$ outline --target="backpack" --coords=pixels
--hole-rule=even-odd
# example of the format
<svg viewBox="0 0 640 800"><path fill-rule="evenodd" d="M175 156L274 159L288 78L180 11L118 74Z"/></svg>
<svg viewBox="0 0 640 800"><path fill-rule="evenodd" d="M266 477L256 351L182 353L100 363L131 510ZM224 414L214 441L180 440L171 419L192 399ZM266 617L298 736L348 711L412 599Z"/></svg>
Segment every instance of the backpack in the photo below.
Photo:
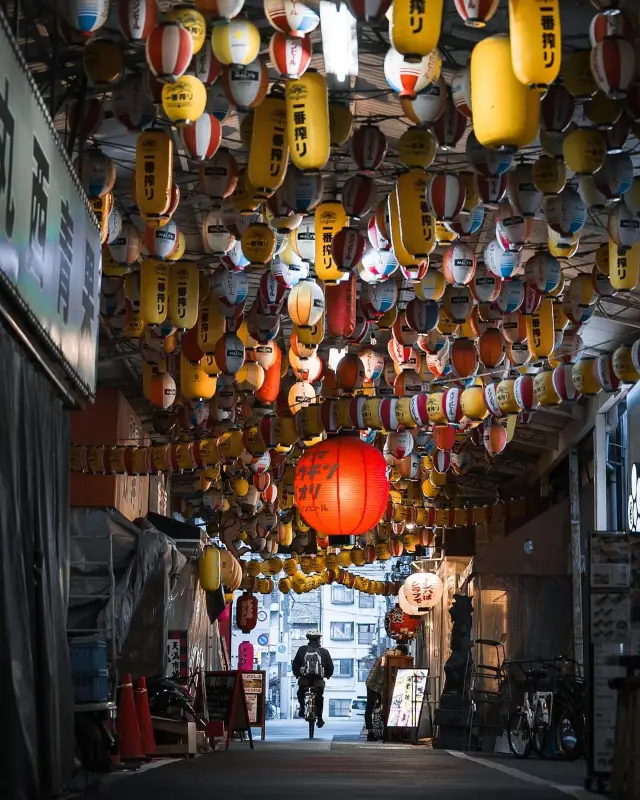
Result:
<svg viewBox="0 0 640 800"><path fill-rule="evenodd" d="M318 650L307 650L304 656L304 661L301 670L301 674L306 677L311 677L324 678L324 670L321 657Z"/></svg>

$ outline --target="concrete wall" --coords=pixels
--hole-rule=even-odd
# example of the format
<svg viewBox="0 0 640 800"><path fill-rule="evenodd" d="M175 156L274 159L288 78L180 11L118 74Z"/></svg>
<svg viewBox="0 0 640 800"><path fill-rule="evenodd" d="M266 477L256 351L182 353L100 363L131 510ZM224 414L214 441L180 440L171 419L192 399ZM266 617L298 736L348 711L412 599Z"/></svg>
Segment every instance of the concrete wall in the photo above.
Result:
<svg viewBox="0 0 640 800"><path fill-rule="evenodd" d="M476 536L474 571L483 574L522 575L565 575L569 573L570 555L570 520L569 503L567 499L549 509L505 537L503 525L488 526L488 535ZM533 552L528 555L525 551L525 544L529 539L533 544Z"/></svg>

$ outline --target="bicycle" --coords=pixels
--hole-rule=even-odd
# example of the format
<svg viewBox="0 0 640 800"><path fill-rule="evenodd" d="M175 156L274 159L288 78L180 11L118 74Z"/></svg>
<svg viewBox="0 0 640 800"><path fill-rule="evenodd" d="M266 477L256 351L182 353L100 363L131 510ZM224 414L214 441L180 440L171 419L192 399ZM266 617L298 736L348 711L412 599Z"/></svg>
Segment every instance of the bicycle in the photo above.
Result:
<svg viewBox="0 0 640 800"><path fill-rule="evenodd" d="M553 713L551 723L552 740L555 744L557 752L568 760L576 760L584 754L584 739L586 731L586 685L582 676L581 665L573 659L565 656L560 656L552 661L542 662L542 666L556 670L558 674L553 690ZM569 668L573 670L574 674L568 673Z"/></svg>
<svg viewBox="0 0 640 800"><path fill-rule="evenodd" d="M308 722L309 730L309 739L313 739L314 735L315 725L317 720L316 707L316 689L313 687L307 687L304 698L304 719Z"/></svg>
<svg viewBox="0 0 640 800"><path fill-rule="evenodd" d="M552 711L553 695L552 691L539 691L537 687L538 682L548 677L548 672L533 668L527 669L522 665L532 663L528 661L504 661L505 668L516 666L521 670L524 676L524 701L509 717L507 727L507 734L510 751L515 757L523 759L528 757L532 751L542 756L547 740Z"/></svg>
<svg viewBox="0 0 640 800"><path fill-rule="evenodd" d="M274 720L277 716L277 708L276 704L268 700L266 703L265 714L266 720Z"/></svg>

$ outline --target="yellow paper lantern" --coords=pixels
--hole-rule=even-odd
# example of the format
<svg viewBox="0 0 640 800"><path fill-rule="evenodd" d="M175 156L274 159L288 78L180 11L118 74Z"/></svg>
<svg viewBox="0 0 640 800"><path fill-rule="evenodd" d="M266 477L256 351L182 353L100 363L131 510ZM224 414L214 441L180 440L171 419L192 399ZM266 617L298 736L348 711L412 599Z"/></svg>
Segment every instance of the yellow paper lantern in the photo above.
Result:
<svg viewBox="0 0 640 800"><path fill-rule="evenodd" d="M497 401L501 411L505 414L518 414L521 410L516 398L515 389L515 379L508 378L499 382L496 389L496 393Z"/></svg>
<svg viewBox="0 0 640 800"><path fill-rule="evenodd" d="M561 30L559 6L559 0L549 0L542 3L537 0L509 0L509 32L511 43L511 58L513 71L519 82L530 87L545 88L558 77L561 65Z"/></svg>
<svg viewBox="0 0 640 800"><path fill-rule="evenodd" d="M173 83L164 83L162 89L162 107L168 119L179 127L191 125L204 113L207 100L207 94L204 84L196 77L186 73Z"/></svg>
<svg viewBox="0 0 640 800"><path fill-rule="evenodd" d="M225 331L225 319L220 311L216 297L211 296L203 300L199 305L198 318L198 343L202 351L206 354L213 355L217 341L221 338Z"/></svg>
<svg viewBox="0 0 640 800"><path fill-rule="evenodd" d="M597 85L593 77L591 67L590 54L590 50L583 50L574 52L564 56L561 68L561 72L562 82L566 89L578 100L585 100L591 98L597 91Z"/></svg>
<svg viewBox="0 0 640 800"><path fill-rule="evenodd" d="M249 225L243 232L241 238L241 247L243 255L254 265L263 265L268 263L273 257L277 244L275 232L265 223L257 222Z"/></svg>
<svg viewBox="0 0 640 800"><path fill-rule="evenodd" d="M528 88L515 77L511 61L511 48L509 38L502 35L486 37L474 46L471 57L471 102L474 131L479 142L486 147L518 146L528 134Z"/></svg>
<svg viewBox="0 0 640 800"><path fill-rule="evenodd" d="M612 366L614 373L619 380L625 383L636 383L640 378L640 373L634 363L632 356L632 348L627 346L621 346L615 350L612 356Z"/></svg>
<svg viewBox="0 0 640 800"><path fill-rule="evenodd" d="M548 226L548 249L550 254L555 257L568 259L574 256L578 249L580 244L580 232L570 236L564 236ZM564 283L560 281L560 287Z"/></svg>
<svg viewBox="0 0 640 800"><path fill-rule="evenodd" d="M613 240L609 240L609 270L608 274L612 287L617 290L633 290L637 286L640 276L640 247L638 243L629 249L620 248Z"/></svg>
<svg viewBox="0 0 640 800"><path fill-rule="evenodd" d="M547 196L558 194L563 190L566 184L566 167L562 161L543 154L533 163L531 175L533 182L537 189Z"/></svg>
<svg viewBox="0 0 640 800"><path fill-rule="evenodd" d="M171 200L173 177L173 142L170 136L158 130L144 132L138 135L136 142L136 164L135 199L139 212L146 217L150 224L157 224L168 208Z"/></svg>
<svg viewBox="0 0 640 800"><path fill-rule="evenodd" d="M198 10L185 6L176 6L168 11L164 20L177 22L181 24L190 34L193 44L193 54L198 53L204 45L207 31L207 27L205 18Z"/></svg>
<svg viewBox="0 0 640 800"><path fill-rule="evenodd" d="M287 121L285 99L280 95L274 93L267 96L253 113L253 125L247 170L247 176L259 196L265 199L272 195L283 183L289 160L289 146L286 130Z"/></svg>
<svg viewBox="0 0 640 800"><path fill-rule="evenodd" d="M323 315L313 326L301 327L294 324L293 327L293 332L301 343L308 345L318 345L323 341L325 332L325 318Z"/></svg>
<svg viewBox="0 0 640 800"><path fill-rule="evenodd" d="M475 384L464 389L460 397L462 411L465 416L474 421L480 421L486 418L489 412L484 401L484 390L482 385Z"/></svg>
<svg viewBox="0 0 640 800"><path fill-rule="evenodd" d="M595 396L602 390L602 386L598 378L597 363L597 358L592 356L584 356L575 362L572 368L572 380L577 390L587 397Z"/></svg>
<svg viewBox="0 0 640 800"><path fill-rule="evenodd" d="M537 310L533 313L526 316L527 343L530 352L534 358L546 358L552 353L555 341L554 316L554 306L552 297L543 297Z"/></svg>
<svg viewBox="0 0 640 800"><path fill-rule="evenodd" d="M338 102L329 102L329 109L330 131L330 141L331 147L340 147L346 143L351 137L353 126L353 115L348 105Z"/></svg>
<svg viewBox="0 0 640 800"><path fill-rule="evenodd" d="M210 399L214 395L216 388L216 379L211 377L201 368L200 363L195 364L190 362L183 356L180 356L180 389L181 393L185 398L197 400L204 399Z"/></svg>
<svg viewBox="0 0 640 800"><path fill-rule="evenodd" d="M436 141L434 135L429 129L416 126L407 129L398 140L397 151L398 158L408 168L415 167L423 169L427 169L434 161L436 154Z"/></svg>
<svg viewBox="0 0 640 800"><path fill-rule="evenodd" d="M553 370L549 369L543 369L534 377L533 389L534 395L539 404L542 406L552 407L560 404L561 398L554 387L553 380Z"/></svg>
<svg viewBox="0 0 640 800"><path fill-rule="evenodd" d="M427 174L421 169L414 168L398 177L394 194L397 205L397 220L402 250L409 254L411 260L427 258L434 250L436 246L435 227L435 220L429 209L425 197L425 188L427 181ZM394 240L396 215L391 214L392 240ZM396 256L402 264L396 250Z"/></svg>
<svg viewBox="0 0 640 800"><path fill-rule="evenodd" d="M205 546L203 555L200 559L198 564L200 585L206 591L217 591L220 585L220 552L218 548L213 546Z"/></svg>
<svg viewBox="0 0 640 800"><path fill-rule="evenodd" d="M169 288L168 265L161 261L154 259L145 259L140 266L140 314L147 324L152 325L163 323L167 317L168 309L168 292Z"/></svg>
<svg viewBox="0 0 640 800"><path fill-rule="evenodd" d="M85 73L90 83L96 87L106 87L118 81L122 75L124 66L123 52L118 43L105 39L96 39L88 41L83 50L82 60Z"/></svg>
<svg viewBox="0 0 640 800"><path fill-rule="evenodd" d="M258 57L261 42L259 30L253 22L241 17L237 17L231 20L219 21L213 26L211 37L211 46L216 59L221 63L227 65L233 64L248 65Z"/></svg>
<svg viewBox="0 0 640 800"><path fill-rule="evenodd" d="M443 221L437 220L436 223L436 240L438 245L443 246L447 246L459 238L459 234L454 231L446 225Z"/></svg>
<svg viewBox="0 0 640 800"><path fill-rule="evenodd" d="M175 263L169 266L169 295L168 318L172 325L181 330L187 330L192 328L196 325L198 317L199 283L199 275L197 266L193 263L185 262Z"/></svg>
<svg viewBox="0 0 640 800"><path fill-rule="evenodd" d="M598 171L603 165L607 149L605 137L600 131L588 128L577 128L568 134L563 141L563 155L566 165L578 175L591 175Z"/></svg>
<svg viewBox="0 0 640 800"><path fill-rule="evenodd" d="M287 130L291 159L295 166L302 171L317 171L324 167L329 157L330 144L328 98L326 80L322 75L312 70L308 70L302 77L286 81L285 95L287 116Z"/></svg>
<svg viewBox="0 0 640 800"><path fill-rule="evenodd" d="M338 268L332 254L332 242L336 234L348 225L348 218L342 203L334 202L324 202L317 206L314 213L315 225L315 264L316 274L319 279L328 283L336 283L344 276L344 272Z"/></svg>
<svg viewBox="0 0 640 800"><path fill-rule="evenodd" d="M443 0L431 0L427 3L417 4L411 0L394 0L388 13L389 21L389 38L391 46L405 57L408 62L418 62L437 48L442 25L443 7Z"/></svg>

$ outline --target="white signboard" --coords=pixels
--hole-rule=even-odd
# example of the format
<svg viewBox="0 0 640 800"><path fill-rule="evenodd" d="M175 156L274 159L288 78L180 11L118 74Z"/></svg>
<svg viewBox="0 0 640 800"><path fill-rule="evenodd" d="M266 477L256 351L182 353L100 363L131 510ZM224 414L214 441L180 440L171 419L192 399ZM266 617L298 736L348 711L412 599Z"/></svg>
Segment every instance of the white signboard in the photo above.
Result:
<svg viewBox="0 0 640 800"><path fill-rule="evenodd" d="M428 673L428 669L399 669L397 673L391 701L387 723L388 727L417 728L419 725L423 702L426 689Z"/></svg>

